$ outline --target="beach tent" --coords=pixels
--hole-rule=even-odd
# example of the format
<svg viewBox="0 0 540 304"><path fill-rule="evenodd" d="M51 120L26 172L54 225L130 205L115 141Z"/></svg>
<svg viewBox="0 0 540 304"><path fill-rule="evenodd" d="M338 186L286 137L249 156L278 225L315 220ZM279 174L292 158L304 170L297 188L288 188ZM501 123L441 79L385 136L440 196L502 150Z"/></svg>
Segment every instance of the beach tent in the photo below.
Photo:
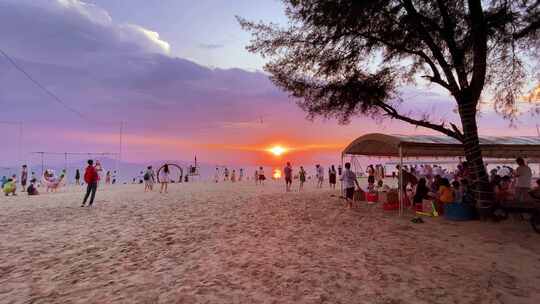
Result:
<svg viewBox="0 0 540 304"><path fill-rule="evenodd" d="M372 133L361 136L350 143L342 152L342 163L344 157L348 155L359 156L377 156L394 157L399 158L399 162L402 166L404 157L464 157L464 149L461 143L456 139L445 136L419 135L391 135L376 133ZM540 137L525 136L509 137L497 137L488 136L484 137L480 137L480 144L483 156L487 158L501 158L508 159L520 156L526 158L540 158ZM400 214L403 214L403 203L401 190L399 191L400 197ZM400 190L402 182L400 177Z"/></svg>

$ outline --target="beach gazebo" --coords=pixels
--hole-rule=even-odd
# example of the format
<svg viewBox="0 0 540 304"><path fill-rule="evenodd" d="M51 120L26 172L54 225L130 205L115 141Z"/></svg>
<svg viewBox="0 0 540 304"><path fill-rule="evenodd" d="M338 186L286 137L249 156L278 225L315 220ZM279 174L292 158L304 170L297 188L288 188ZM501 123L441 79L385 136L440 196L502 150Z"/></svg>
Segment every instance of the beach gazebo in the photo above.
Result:
<svg viewBox="0 0 540 304"><path fill-rule="evenodd" d="M421 135L391 135L376 133L371 133L359 137L353 141L343 150L341 158L343 164L344 156L363 156L390 157L399 159L400 168L402 167L404 158L413 157L439 157L443 158L464 157L464 149L462 144L457 140L453 138L445 136ZM540 137L527 136L507 137L499 137L488 136L479 138L483 156L487 158L502 159L508 159L515 158L519 156L530 159L540 159ZM402 191L398 191L399 195L400 215L403 215L403 204ZM401 189L402 182L402 174L399 174L400 178L399 183L399 189Z"/></svg>

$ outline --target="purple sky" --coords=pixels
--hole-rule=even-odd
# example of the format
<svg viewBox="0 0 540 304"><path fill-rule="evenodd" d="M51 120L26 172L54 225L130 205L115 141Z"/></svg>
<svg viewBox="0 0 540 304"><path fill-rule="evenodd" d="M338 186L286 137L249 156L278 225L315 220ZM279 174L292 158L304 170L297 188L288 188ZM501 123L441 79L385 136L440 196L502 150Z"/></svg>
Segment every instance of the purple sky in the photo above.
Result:
<svg viewBox="0 0 540 304"><path fill-rule="evenodd" d="M273 161L260 149L278 143L298 150L289 157L300 162L314 162L319 159L336 159L340 149L357 136L369 132L403 133L428 132L397 122L377 123L365 118L355 119L349 126L339 126L336 121L305 121L305 116L287 96L274 87L261 70L264 62L261 58L244 50L251 36L241 30L235 19L235 15L257 20L285 22L280 2L272 0L203 1L147 0L0 0L0 47L36 79L83 116L77 115L59 104L30 82L4 58L0 56L0 121L24 121L23 159L31 161L28 151L117 151L119 121L126 121L124 159L132 161L144 161L158 159L192 159L194 153L207 162L254 164ZM408 109L418 113L428 111L440 118L455 119L451 99L435 87L403 88L403 96L408 102ZM526 114L516 123L519 128L512 128L487 107L481 119L481 133L490 135L505 134L536 135L536 118ZM7 166L17 160L17 129L16 125L2 124L5 147L0 150L0 166Z"/></svg>

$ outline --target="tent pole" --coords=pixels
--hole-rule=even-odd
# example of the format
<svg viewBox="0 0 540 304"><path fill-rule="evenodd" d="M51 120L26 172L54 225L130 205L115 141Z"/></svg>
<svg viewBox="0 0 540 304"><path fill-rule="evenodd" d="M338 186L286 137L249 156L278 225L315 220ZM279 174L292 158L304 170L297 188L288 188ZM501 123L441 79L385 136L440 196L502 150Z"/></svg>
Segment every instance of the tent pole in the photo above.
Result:
<svg viewBox="0 0 540 304"><path fill-rule="evenodd" d="M341 194L342 198L344 196L343 189L343 181L341 179L342 175L340 175L340 186ZM342 169L341 173L343 173L344 167L343 159L345 154L341 153L341 171Z"/></svg>
<svg viewBox="0 0 540 304"><path fill-rule="evenodd" d="M399 199L399 215L402 216L403 214L403 192L403 154L402 147L400 144L399 149L399 166L398 175L399 179L398 183L399 193L398 191Z"/></svg>
<svg viewBox="0 0 540 304"><path fill-rule="evenodd" d="M44 171L44 152L39 153L41 154L41 174L43 177Z"/></svg>

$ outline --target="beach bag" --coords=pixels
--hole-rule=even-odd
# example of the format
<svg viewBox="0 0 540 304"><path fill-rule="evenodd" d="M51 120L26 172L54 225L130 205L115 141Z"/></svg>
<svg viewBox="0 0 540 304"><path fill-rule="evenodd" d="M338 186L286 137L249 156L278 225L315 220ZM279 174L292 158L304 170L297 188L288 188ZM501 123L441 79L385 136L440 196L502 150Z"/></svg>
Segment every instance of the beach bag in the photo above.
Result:
<svg viewBox="0 0 540 304"><path fill-rule="evenodd" d="M143 178L146 182L147 181L150 179L150 175L148 172L144 174Z"/></svg>

